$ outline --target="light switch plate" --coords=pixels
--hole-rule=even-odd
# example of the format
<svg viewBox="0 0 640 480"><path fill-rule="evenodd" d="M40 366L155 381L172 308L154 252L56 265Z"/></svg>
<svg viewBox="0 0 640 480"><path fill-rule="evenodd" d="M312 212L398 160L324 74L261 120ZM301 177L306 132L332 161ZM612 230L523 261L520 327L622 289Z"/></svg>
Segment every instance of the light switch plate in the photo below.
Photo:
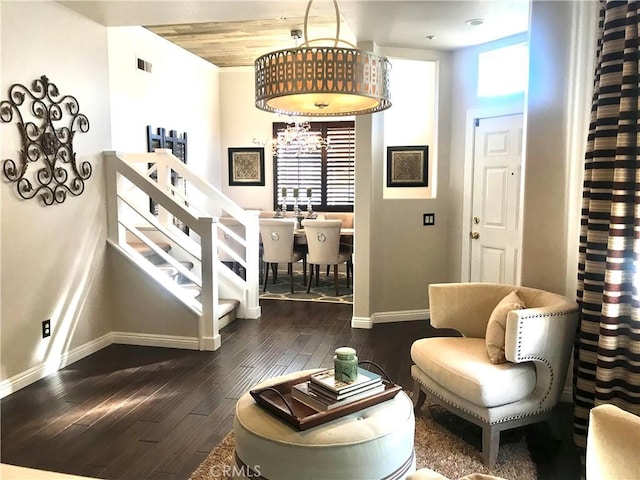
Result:
<svg viewBox="0 0 640 480"><path fill-rule="evenodd" d="M424 213L423 216L423 226L431 226L435 225L435 213Z"/></svg>

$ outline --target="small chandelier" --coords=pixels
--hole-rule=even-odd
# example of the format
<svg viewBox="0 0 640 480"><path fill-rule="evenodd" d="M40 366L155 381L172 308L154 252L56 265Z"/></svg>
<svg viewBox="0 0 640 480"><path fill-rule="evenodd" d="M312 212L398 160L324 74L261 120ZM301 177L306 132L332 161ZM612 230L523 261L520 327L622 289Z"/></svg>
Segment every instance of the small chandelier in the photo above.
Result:
<svg viewBox="0 0 640 480"><path fill-rule="evenodd" d="M253 139L253 143L265 146L269 143L271 144L272 154L278 156L282 151L289 152L294 152L298 155L316 153L322 150L332 150L328 139L322 136L321 132L311 130L311 123L304 121L291 121L286 124L285 128L278 131L276 137L270 142Z"/></svg>
<svg viewBox="0 0 640 480"><path fill-rule="evenodd" d="M336 19L336 34L334 39L319 38L309 41L307 25L310 10L313 0L309 0L304 17L304 41L299 47L271 52L255 60L255 77L256 107L264 111L293 116L337 116L367 114L381 111L390 107L389 92L389 77L390 63L386 58L367 51L360 50L354 45L339 38L340 28L340 15L337 1L333 0ZM331 40L335 43L333 47L319 46L311 48L310 43ZM352 48L337 47L340 42Z"/></svg>
<svg viewBox="0 0 640 480"><path fill-rule="evenodd" d="M296 150L298 154L305 153L314 153L324 149L329 149L329 143L320 133L311 131L311 125L307 122L295 122L287 125L284 129L278 132L276 140L273 146L274 152L276 155L281 148L289 151Z"/></svg>

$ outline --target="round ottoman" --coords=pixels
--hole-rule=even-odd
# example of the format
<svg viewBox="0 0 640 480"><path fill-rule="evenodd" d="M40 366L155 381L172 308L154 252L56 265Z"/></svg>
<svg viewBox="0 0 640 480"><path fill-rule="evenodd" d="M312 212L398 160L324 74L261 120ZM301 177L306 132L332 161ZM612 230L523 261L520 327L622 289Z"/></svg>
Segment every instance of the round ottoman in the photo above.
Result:
<svg viewBox="0 0 640 480"><path fill-rule="evenodd" d="M235 479L300 480L359 480L403 479L415 470L414 447L414 416L412 402L402 390L392 399L304 431L298 431L259 406L247 392L237 402L234 424L236 465L233 471ZM256 386L263 387L297 377L308 371L270 379Z"/></svg>

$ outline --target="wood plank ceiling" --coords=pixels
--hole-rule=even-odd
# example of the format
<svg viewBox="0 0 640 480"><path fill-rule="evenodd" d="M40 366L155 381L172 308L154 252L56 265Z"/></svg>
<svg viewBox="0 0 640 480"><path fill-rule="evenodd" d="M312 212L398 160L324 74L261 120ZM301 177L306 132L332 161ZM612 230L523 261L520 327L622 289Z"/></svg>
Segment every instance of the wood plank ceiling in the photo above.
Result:
<svg viewBox="0 0 640 480"><path fill-rule="evenodd" d="M290 34L292 30L303 30L304 18L294 18L258 20L230 22L215 22L163 25L150 25L144 27L156 34L217 66L222 67L252 66L256 58L271 51L294 47L301 44L303 40L295 41ZM323 38L335 38L336 33L335 16L310 16L308 22L309 40ZM342 22L340 29L340 39L355 43L354 36Z"/></svg>

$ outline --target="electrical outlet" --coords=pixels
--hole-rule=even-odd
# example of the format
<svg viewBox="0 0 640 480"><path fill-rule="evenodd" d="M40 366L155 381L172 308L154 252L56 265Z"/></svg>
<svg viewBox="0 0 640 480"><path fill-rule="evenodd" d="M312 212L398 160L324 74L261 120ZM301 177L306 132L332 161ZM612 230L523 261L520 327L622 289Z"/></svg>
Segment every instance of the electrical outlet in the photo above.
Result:
<svg viewBox="0 0 640 480"><path fill-rule="evenodd" d="M435 225L435 213L424 213L423 216L423 226L431 226Z"/></svg>
<svg viewBox="0 0 640 480"><path fill-rule="evenodd" d="M51 321L52 320L48 319L42 322L42 338L46 338L50 336L51 334Z"/></svg>

